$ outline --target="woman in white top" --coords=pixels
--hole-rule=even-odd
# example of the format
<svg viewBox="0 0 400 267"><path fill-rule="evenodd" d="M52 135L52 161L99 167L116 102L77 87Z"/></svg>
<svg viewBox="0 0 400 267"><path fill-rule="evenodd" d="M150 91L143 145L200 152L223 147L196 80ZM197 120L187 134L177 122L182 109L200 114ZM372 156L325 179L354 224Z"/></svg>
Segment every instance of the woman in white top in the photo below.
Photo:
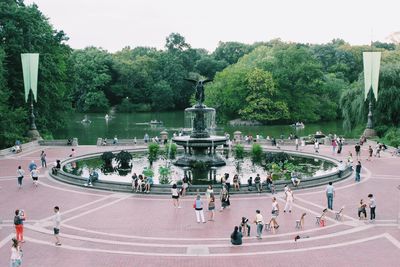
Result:
<svg viewBox="0 0 400 267"><path fill-rule="evenodd" d="M208 202L209 202L211 194L212 194L214 193L212 185L208 185L208 187L205 193L207 201Z"/></svg>
<svg viewBox="0 0 400 267"><path fill-rule="evenodd" d="M180 207L179 198L179 191L176 184L172 184L174 185L172 186L171 191L173 202L174 207L178 208L182 208Z"/></svg>
<svg viewBox="0 0 400 267"><path fill-rule="evenodd" d="M10 267L17 267L21 266L22 262L22 251L19 245L19 243L14 237L12 240L11 254L10 261Z"/></svg>
<svg viewBox="0 0 400 267"><path fill-rule="evenodd" d="M22 181L24 177L25 172L22 168L21 166L18 166L17 172L18 184L19 188L23 187L22 186Z"/></svg>
<svg viewBox="0 0 400 267"><path fill-rule="evenodd" d="M32 168L31 175L33 182L33 183L37 188L38 184L38 180L39 172L37 169L38 168L34 168L33 170Z"/></svg>
<svg viewBox="0 0 400 267"><path fill-rule="evenodd" d="M292 206L294 198L293 196L293 192L289 187L288 190L286 192L286 202L284 210L284 212L285 214L288 209L289 213L291 213Z"/></svg>

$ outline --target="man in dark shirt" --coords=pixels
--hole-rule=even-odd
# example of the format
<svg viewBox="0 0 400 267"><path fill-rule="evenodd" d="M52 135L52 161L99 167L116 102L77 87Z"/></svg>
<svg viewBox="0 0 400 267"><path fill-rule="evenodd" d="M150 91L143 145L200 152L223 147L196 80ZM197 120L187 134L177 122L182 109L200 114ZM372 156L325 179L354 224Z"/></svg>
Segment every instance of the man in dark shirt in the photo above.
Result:
<svg viewBox="0 0 400 267"><path fill-rule="evenodd" d="M359 159L360 161L360 153L361 147L359 143L358 142L355 146L356 157L358 161Z"/></svg>

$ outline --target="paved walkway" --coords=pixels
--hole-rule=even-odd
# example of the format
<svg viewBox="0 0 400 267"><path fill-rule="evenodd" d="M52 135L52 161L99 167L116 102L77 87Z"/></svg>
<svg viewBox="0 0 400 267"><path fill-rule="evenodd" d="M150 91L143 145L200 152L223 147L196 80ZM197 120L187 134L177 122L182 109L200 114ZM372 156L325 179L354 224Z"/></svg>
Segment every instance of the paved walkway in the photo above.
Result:
<svg viewBox="0 0 400 267"><path fill-rule="evenodd" d="M20 154L0 158L0 218L2 222L0 232L0 266L8 266L10 254L10 238L14 235L13 214L15 209L25 209L26 216L23 266L38 267L55 266L59 267L82 266L294 266L399 266L400 250L400 229L398 223L400 212L400 190L396 189L400 182L400 159L384 152L381 158L373 158L371 162L366 161L367 148L364 144L362 152L363 169L360 183L355 183L352 178L334 184L336 191L333 208L337 210L344 206L344 219L340 223L334 219L334 213L329 213L326 227L315 226L315 219L326 205L325 187L321 187L296 191L293 212L288 214L280 213L278 220L280 226L275 234L264 231L262 240L255 239L255 228L253 223L250 237L244 238L242 247L231 247L229 237L235 225L239 224L241 217L245 216L253 220L256 209L260 209L266 221L270 219L271 195L236 195L231 198L231 208L216 213L215 221L202 224L196 224L192 197L185 197L182 201L182 209L174 209L170 197L115 193L75 187L55 181L49 177L46 169L40 169L39 187L35 188L29 178L25 178L23 188L19 190L16 184L15 172L18 165L22 165L25 170L31 160L39 161L40 150L46 150L49 162L68 157L71 147L48 148L38 147ZM373 223L358 220L357 207L361 198L367 200L368 193L373 193L377 201L377 220ZM52 234L51 217L55 205L59 205L62 216L61 235L62 247L55 247ZM91 146L78 146L77 155L101 151L108 148ZM307 213L304 230L295 230L295 222L303 212ZM331 153L331 147L321 146L321 154L337 157ZM345 160L349 151L353 151L353 146L345 148L341 157ZM283 193L276 195L282 210L284 206ZM294 242L296 234L306 238ZM312 146L304 148L311 153Z"/></svg>

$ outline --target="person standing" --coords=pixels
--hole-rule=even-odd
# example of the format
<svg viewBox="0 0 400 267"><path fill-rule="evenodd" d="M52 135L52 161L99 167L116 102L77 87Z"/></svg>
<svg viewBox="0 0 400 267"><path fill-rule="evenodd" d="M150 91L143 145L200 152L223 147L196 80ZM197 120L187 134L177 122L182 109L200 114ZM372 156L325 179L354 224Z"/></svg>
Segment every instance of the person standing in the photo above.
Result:
<svg viewBox="0 0 400 267"><path fill-rule="evenodd" d="M361 220L362 219L361 214L365 215L363 217L363 219L366 219L367 218L366 207L367 206L366 203L364 203L363 199L361 199L359 204L358 213L359 220Z"/></svg>
<svg viewBox="0 0 400 267"><path fill-rule="evenodd" d="M20 165L19 167L18 165L17 174L17 179L19 188L22 188L22 183L24 176L25 172Z"/></svg>
<svg viewBox="0 0 400 267"><path fill-rule="evenodd" d="M260 210L256 210L256 214L254 222L256 225L257 235L257 239L262 239L263 222L263 217L260 212Z"/></svg>
<svg viewBox="0 0 400 267"><path fill-rule="evenodd" d="M17 267L21 266L22 262L22 251L20 245L19 247L19 242L17 239L13 238L12 239L11 253L10 262L10 267Z"/></svg>
<svg viewBox="0 0 400 267"><path fill-rule="evenodd" d="M259 174L258 173L254 179L254 181L256 188L257 192L260 193L262 192L262 187L261 178Z"/></svg>
<svg viewBox="0 0 400 267"><path fill-rule="evenodd" d="M234 245L241 245L242 243L242 237L243 237L242 233L238 231L238 226L235 226L234 229L233 233L231 235L231 244Z"/></svg>
<svg viewBox="0 0 400 267"><path fill-rule="evenodd" d="M276 198L274 196L272 199L272 216L270 222L270 226L272 230L273 233L275 233L275 229L278 229L279 227L279 225L276 220L279 214L279 205ZM290 190L289 188L288 192Z"/></svg>
<svg viewBox="0 0 400 267"><path fill-rule="evenodd" d="M16 209L18 210L15 211L14 222L14 223L16 231L16 238L18 242L20 242L24 243L23 232L24 230L23 223L25 220L25 214L23 210Z"/></svg>
<svg viewBox="0 0 400 267"><path fill-rule="evenodd" d="M343 142L341 138L339 138L337 142L338 146L338 148L337 153L340 154L341 154L341 153L343 146Z"/></svg>
<svg viewBox="0 0 400 267"><path fill-rule="evenodd" d="M362 166L360 161L358 161L358 162L355 169L355 180L356 182L360 182L360 175Z"/></svg>
<svg viewBox="0 0 400 267"><path fill-rule="evenodd" d="M187 189L189 186L189 180L187 176L185 175L182 180L182 190L181 194L183 198L186 194Z"/></svg>
<svg viewBox="0 0 400 267"><path fill-rule="evenodd" d="M46 154L43 150L40 155L40 158L42 167L47 168Z"/></svg>
<svg viewBox="0 0 400 267"><path fill-rule="evenodd" d="M371 161L373 154L373 150L371 145L369 145L368 151L369 155L367 160Z"/></svg>
<svg viewBox="0 0 400 267"><path fill-rule="evenodd" d="M214 194L213 187L211 184L209 184L205 193L205 195L208 202L211 196L211 194Z"/></svg>
<svg viewBox="0 0 400 267"><path fill-rule="evenodd" d="M319 153L319 144L318 140L315 140L314 147L315 153Z"/></svg>
<svg viewBox="0 0 400 267"><path fill-rule="evenodd" d="M369 200L370 214L370 220L373 221L375 220L375 213L376 205L376 201L373 195L374 194L369 194L368 196Z"/></svg>
<svg viewBox="0 0 400 267"><path fill-rule="evenodd" d="M60 228L61 220L61 216L59 211L59 207L57 206L54 207L54 212L55 214L53 218L53 229L55 240L56 241L55 244L57 246L61 246L61 243L59 237Z"/></svg>
<svg viewBox="0 0 400 267"><path fill-rule="evenodd" d="M204 218L203 203L202 203L200 195L197 195L195 200L194 205L196 215L197 223L200 223L200 218L203 223L207 223L206 222Z"/></svg>
<svg viewBox="0 0 400 267"><path fill-rule="evenodd" d="M361 147L359 143L358 142L355 146L356 158L358 160L360 160L361 156L360 157L361 151Z"/></svg>
<svg viewBox="0 0 400 267"><path fill-rule="evenodd" d="M29 165L28 164L28 169L30 173L32 170L37 168L37 166L35 162L34 161L33 159Z"/></svg>
<svg viewBox="0 0 400 267"><path fill-rule="evenodd" d="M179 198L179 192L176 184L173 184L172 189L171 187L171 191L173 202L174 207L178 208L182 208L180 207Z"/></svg>
<svg viewBox="0 0 400 267"><path fill-rule="evenodd" d="M337 143L335 139L332 139L331 143L332 147L332 154L335 154L337 145Z"/></svg>
<svg viewBox="0 0 400 267"><path fill-rule="evenodd" d="M298 150L299 146L299 140L297 136L296 137L295 142L296 150Z"/></svg>
<svg viewBox="0 0 400 267"><path fill-rule="evenodd" d="M35 186L36 188L38 185L38 180L39 172L37 168L35 168L29 173L31 173L31 177L33 181L33 183Z"/></svg>
<svg viewBox="0 0 400 267"><path fill-rule="evenodd" d="M226 188L227 187L223 186L221 191L220 193L221 207L220 211L222 212L222 210L229 206L230 206L229 193Z"/></svg>
<svg viewBox="0 0 400 267"><path fill-rule="evenodd" d="M208 209L210 216L210 217L209 221L214 221L215 209L215 198L214 193L211 193L209 198L208 201Z"/></svg>
<svg viewBox="0 0 400 267"><path fill-rule="evenodd" d="M293 203L294 198L293 195L293 191L289 188L286 192L286 202L284 210L284 212L285 214L288 209L289 213L291 213L291 211Z"/></svg>
<svg viewBox="0 0 400 267"><path fill-rule="evenodd" d="M333 199L335 195L335 191L333 186L332 183L333 182L329 182L328 186L326 188L326 193L327 199L328 209L333 210Z"/></svg>
<svg viewBox="0 0 400 267"><path fill-rule="evenodd" d="M225 178L225 182L226 186L228 192L230 192L231 182L231 178L229 174L230 173L226 173L224 174Z"/></svg>

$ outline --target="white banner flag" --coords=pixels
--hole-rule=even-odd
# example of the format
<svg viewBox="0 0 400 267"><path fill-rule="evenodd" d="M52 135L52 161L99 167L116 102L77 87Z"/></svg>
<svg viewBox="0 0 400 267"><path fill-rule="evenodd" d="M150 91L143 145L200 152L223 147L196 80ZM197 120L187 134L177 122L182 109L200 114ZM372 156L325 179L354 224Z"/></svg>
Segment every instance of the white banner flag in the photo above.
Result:
<svg viewBox="0 0 400 267"><path fill-rule="evenodd" d="M27 102L29 94L30 89L32 89L33 96L35 101L37 101L37 90L38 74L39 54L37 53L26 53L21 55L22 66L23 72L24 85L25 93L25 101Z"/></svg>
<svg viewBox="0 0 400 267"><path fill-rule="evenodd" d="M364 73L365 95L365 101L370 90L372 86L372 88L376 101L378 97L378 90L379 76L380 66L381 52L363 52Z"/></svg>

